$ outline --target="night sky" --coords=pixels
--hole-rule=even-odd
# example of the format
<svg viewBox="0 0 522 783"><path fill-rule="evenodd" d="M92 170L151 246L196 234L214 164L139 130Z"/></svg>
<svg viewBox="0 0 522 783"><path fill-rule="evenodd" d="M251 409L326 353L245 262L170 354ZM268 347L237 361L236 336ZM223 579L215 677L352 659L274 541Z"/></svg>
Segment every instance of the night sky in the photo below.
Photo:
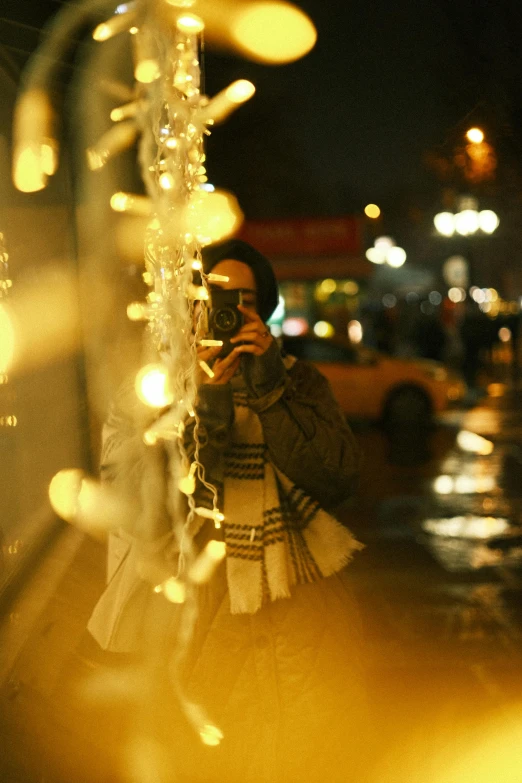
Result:
<svg viewBox="0 0 522 783"><path fill-rule="evenodd" d="M234 189L248 217L332 215L360 212L368 200L377 202L392 215L409 207L431 208L437 205L441 186L425 164L426 152L446 149L460 138L468 120L482 123L515 168L522 157L522 60L519 43L522 38L522 13L519 0L460 0L407 0L359 2L344 0L304 0L298 3L313 19L320 35L315 49L300 62L284 66L262 66L207 51L204 58L207 94L212 94L236 78L250 78L257 85L257 95L224 125L215 129L208 143L208 163L211 182ZM55 0L3 0L0 43L14 62L21 62L37 41L37 27L61 5Z"/></svg>

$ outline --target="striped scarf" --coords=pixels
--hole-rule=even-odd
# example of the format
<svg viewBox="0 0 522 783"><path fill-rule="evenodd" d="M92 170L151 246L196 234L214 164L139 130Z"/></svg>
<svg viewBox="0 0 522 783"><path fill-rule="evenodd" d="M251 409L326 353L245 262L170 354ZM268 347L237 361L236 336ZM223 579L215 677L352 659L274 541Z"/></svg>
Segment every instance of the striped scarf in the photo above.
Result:
<svg viewBox="0 0 522 783"><path fill-rule="evenodd" d="M316 581L339 571L351 560L353 553L363 547L341 523L320 507L318 503L291 482L270 460L259 417L248 407L246 392L234 391L235 418L230 445L225 453L224 476L224 516L223 531L227 549L226 566L232 614L255 613L267 601L290 596L292 585Z"/></svg>

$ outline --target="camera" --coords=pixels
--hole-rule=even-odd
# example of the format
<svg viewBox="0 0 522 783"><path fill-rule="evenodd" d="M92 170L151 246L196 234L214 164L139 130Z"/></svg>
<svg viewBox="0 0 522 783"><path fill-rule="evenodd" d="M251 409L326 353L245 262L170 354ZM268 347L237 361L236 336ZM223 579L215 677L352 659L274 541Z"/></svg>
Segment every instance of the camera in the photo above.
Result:
<svg viewBox="0 0 522 783"><path fill-rule="evenodd" d="M224 344L219 354L220 357L224 357L230 353L234 346L230 344L230 339L238 333L244 322L243 314L237 309L237 305L242 303L243 299L241 291L236 289L227 290L219 288L210 288L210 309L208 313L208 323L211 339L223 341Z"/></svg>

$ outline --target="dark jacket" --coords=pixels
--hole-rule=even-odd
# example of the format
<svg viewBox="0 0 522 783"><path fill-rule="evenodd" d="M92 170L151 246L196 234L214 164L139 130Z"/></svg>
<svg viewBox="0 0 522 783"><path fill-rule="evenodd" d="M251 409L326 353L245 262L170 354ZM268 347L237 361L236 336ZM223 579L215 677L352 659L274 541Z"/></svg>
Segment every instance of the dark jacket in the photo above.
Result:
<svg viewBox="0 0 522 783"><path fill-rule="evenodd" d="M247 403L259 416L271 460L288 478L318 502L325 510L331 510L352 496L360 461L360 451L353 435L334 397L328 382L314 366L308 362L296 361L288 370L275 341L271 348L260 357L245 355L242 359L242 373L248 394ZM233 391L231 385L207 385L200 386L196 408L200 422L199 438L203 444L200 450L200 461L204 464L207 479L213 484L214 468L219 463L219 455L227 449L234 417ZM186 431L185 446L190 456L194 452L193 421ZM221 476L215 475L216 483L220 483Z"/></svg>

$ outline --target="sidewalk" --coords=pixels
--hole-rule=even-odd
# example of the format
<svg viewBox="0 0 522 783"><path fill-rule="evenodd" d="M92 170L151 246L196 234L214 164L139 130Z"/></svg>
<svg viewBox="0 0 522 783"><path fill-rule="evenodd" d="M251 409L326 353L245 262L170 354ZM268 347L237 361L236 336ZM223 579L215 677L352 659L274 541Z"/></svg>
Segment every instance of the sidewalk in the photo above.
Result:
<svg viewBox="0 0 522 783"><path fill-rule="evenodd" d="M435 458L421 468L390 468L387 475L378 476L380 496L369 483L348 511L352 528L368 546L346 573L358 596L366 630L369 689L381 751L372 783L466 783L440 771L451 768L464 752L459 735L467 753L492 734L491 726L503 725L522 695L522 582L518 568L485 569L448 575L418 538L418 515L429 501L427 494L414 494L442 470L442 459ZM0 781L10 783L120 783L118 749L125 727L125 716L120 709L98 711L80 707L77 688L87 675L105 668L104 658L96 653L85 632L86 621L104 585L105 547L65 525L63 532L43 556L0 626L0 738ZM492 436L504 456L522 435L521 394L515 390L502 397L485 399L463 416L460 424ZM520 520L520 501L504 478L494 498ZM507 783L512 779L495 776L491 778L468 777L476 783ZM452 459L452 436L443 433L445 461ZM500 431L487 433L494 420ZM412 470L416 471L416 489L412 489Z"/></svg>

